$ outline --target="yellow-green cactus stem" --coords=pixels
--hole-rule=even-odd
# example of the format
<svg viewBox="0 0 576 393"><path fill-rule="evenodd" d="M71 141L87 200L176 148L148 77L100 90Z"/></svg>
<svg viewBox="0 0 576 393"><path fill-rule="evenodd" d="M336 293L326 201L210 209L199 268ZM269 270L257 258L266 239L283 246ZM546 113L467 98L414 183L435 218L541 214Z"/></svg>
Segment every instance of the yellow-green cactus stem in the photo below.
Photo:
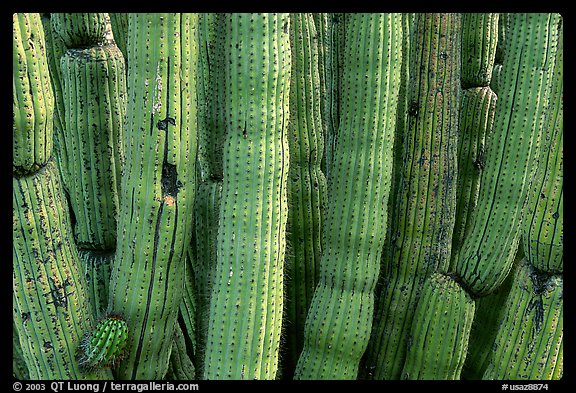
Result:
<svg viewBox="0 0 576 393"><path fill-rule="evenodd" d="M397 157L400 172L394 177L398 182L394 187L395 191L388 237L383 250L381 280L370 344L365 359L366 377L376 379L400 379L405 359L410 327L420 292L427 277L435 271L446 272L449 264L456 206L457 154L457 129L461 95L460 76L460 36L461 14L415 14L411 44L407 116L404 129L397 132L402 136L401 157Z"/></svg>
<svg viewBox="0 0 576 393"><path fill-rule="evenodd" d="M13 149L13 172L17 175L32 173L44 166L51 156L53 144L54 95L52 89L46 53L45 37L40 15L36 13L13 13L13 20Z"/></svg>
<svg viewBox="0 0 576 393"><path fill-rule="evenodd" d="M79 348L77 357L80 367L89 370L114 367L126 354L129 336L128 333L128 325L121 315L109 314L104 316L97 322L95 327L85 333Z"/></svg>
<svg viewBox="0 0 576 393"><path fill-rule="evenodd" d="M108 14L104 13L52 13L51 16L54 27L54 31L60 36L67 48L85 48L99 45L105 42L106 27Z"/></svg>
<svg viewBox="0 0 576 393"><path fill-rule="evenodd" d="M401 375L401 379L426 380L458 380L465 360L468 346L468 338L473 320L475 307L475 302L457 282L450 276L439 273L434 273L425 281L417 306L415 310L407 346L406 358Z"/></svg>
<svg viewBox="0 0 576 393"><path fill-rule="evenodd" d="M104 314L107 309L108 304L109 286L110 279L113 261L115 256L113 251L78 250L78 252L82 268L82 272L87 284L87 288L88 294L91 298L91 303L93 308L91 312L95 316L100 316Z"/></svg>
<svg viewBox="0 0 576 393"><path fill-rule="evenodd" d="M298 379L357 379L360 359L368 344L374 304L374 289L380 267L380 256L385 236L387 221L387 208L392 172L392 157L402 58L402 14L348 14L346 18L344 57L342 72L340 107L341 113L328 182L325 220L322 224L322 252L318 281L308 313L304 330L304 347L293 376Z"/></svg>
<svg viewBox="0 0 576 393"><path fill-rule="evenodd" d="M507 380L549 380L560 379L563 374L563 282L561 275L551 275L535 270L525 258L519 265L515 273L512 287L506 302L507 306L500 323L496 338L492 349L491 360L484 374L482 379Z"/></svg>
<svg viewBox="0 0 576 393"><path fill-rule="evenodd" d="M172 336L182 298L185 272L185 254L191 240L192 226L191 218L196 185L195 166L197 129L195 76L197 71L198 55L197 14L130 13L129 20L126 126L122 143L125 154L125 163L121 182L116 255L110 281L109 311L124 315L128 324L131 343L127 357L116 367L116 378L121 379L161 379L166 374L172 341L165 338Z"/></svg>
<svg viewBox="0 0 576 393"><path fill-rule="evenodd" d="M289 40L289 14L235 14L226 15L225 26L226 65L225 78L225 111L228 128L223 146L223 178L218 226L217 257L213 287L211 293L208 327L202 375L204 379L274 379L277 373L283 306L283 270L285 247L285 230L287 218L287 180L289 161L287 130L289 111L289 83L291 64Z"/></svg>
<svg viewBox="0 0 576 393"><path fill-rule="evenodd" d="M79 256L74 244L68 208L63 198L63 192L57 167L52 159L44 167L31 176L13 177L13 319L18 332L23 355L32 380L110 379L113 375L108 371L83 372L76 361L75 352L85 331L91 327L94 320L91 302L81 270Z"/></svg>

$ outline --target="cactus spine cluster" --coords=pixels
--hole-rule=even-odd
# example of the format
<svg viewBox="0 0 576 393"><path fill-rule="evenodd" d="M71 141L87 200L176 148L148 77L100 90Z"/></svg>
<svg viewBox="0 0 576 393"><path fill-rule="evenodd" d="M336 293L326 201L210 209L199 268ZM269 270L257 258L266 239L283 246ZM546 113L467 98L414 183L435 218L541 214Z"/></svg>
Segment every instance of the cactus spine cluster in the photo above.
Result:
<svg viewBox="0 0 576 393"><path fill-rule="evenodd" d="M337 13L15 13L13 21L13 377L20 379L116 379L135 380L252 379L562 379L563 371L563 17L555 13L393 13L389 14Z"/></svg>

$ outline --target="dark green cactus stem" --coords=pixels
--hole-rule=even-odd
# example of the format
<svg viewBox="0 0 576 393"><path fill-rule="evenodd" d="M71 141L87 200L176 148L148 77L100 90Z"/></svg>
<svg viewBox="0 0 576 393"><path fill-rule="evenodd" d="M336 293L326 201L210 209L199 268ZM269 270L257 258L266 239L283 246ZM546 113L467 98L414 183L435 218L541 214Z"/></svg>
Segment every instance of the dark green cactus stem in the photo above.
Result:
<svg viewBox="0 0 576 393"><path fill-rule="evenodd" d="M534 175L544 127L543 119L548 106L561 21L560 14L524 14L516 13L510 15L510 28L506 40L506 57L503 66L502 90L497 103L493 130L486 149L486 164L480 180L480 190L477 207L473 215L471 226L462 246L454 257L456 264L456 272L473 296L484 296L495 290L504 280L510 271L521 232L522 210L526 202L530 182Z"/></svg>
<svg viewBox="0 0 576 393"><path fill-rule="evenodd" d="M54 96L53 137L54 153L60 172L64 189L67 190L67 179L66 175L68 171L65 165L68 161L66 148L63 133L65 129L65 111L62 92L62 85L60 69L60 59L66 51L66 47L58 34L54 31L50 14L42 14L42 20L46 44L46 53L52 88Z"/></svg>
<svg viewBox="0 0 576 393"><path fill-rule="evenodd" d="M537 168L530 192L528 203L524 212L522 239L527 259L536 268L545 272L558 274L563 272L563 28L560 36L555 69L555 73L549 107L546 114L544 147L541 151Z"/></svg>
<svg viewBox="0 0 576 393"><path fill-rule="evenodd" d="M106 31L107 13L53 13L51 17L55 32L60 36L67 48L79 48L96 46L104 43Z"/></svg>
<svg viewBox="0 0 576 393"><path fill-rule="evenodd" d="M116 223L118 212L118 193L123 162L123 152L121 143L124 124L126 101L125 59L116 45L103 45L82 49L68 49L61 59L62 93L65 112L65 129L62 135L68 161L63 165L67 172L67 188L74 215L79 218L75 223L74 231L77 244L81 249L114 250L116 242Z"/></svg>
<svg viewBox="0 0 576 393"><path fill-rule="evenodd" d="M524 257L522 249L520 247L517 252L512 270L503 283L497 290L487 296L476 299L476 305L474 319L472 326L469 340L467 357L462 372L462 379L469 380L480 380L482 377L490 361L494 341L498 332L501 317L507 310L509 306L507 302L507 298L513 283L514 272L518 264Z"/></svg>
<svg viewBox="0 0 576 393"><path fill-rule="evenodd" d="M111 372L83 372L75 360L75 352L85 331L91 328L93 322L92 305L81 270L79 257L73 241L69 212L63 197L63 192L56 164L51 160L35 174L13 179L13 318L17 328L23 355L32 380L108 379L113 378Z"/></svg>
<svg viewBox="0 0 576 393"><path fill-rule="evenodd" d="M402 58L402 14L351 14L346 17L344 57L347 61L343 64L339 127L330 169L332 174L328 181L325 220L322 225L322 251L319 278L306 320L303 350L296 367L295 379L356 379L360 360L368 344L373 312L374 290L380 267L380 255L384 240L387 222L387 207L392 171L392 157Z"/></svg>
<svg viewBox="0 0 576 393"><path fill-rule="evenodd" d="M324 150L324 139L322 121L318 50L314 21L311 14L290 14L290 39L292 54L292 75L290 87L290 123L288 129L288 135L290 154L290 167L288 177L288 207L286 270L287 279L285 325L287 354L283 359L285 363L283 378L290 378L303 348L304 324L318 278L321 253L321 226L323 211L326 199L326 180L320 166Z"/></svg>
<svg viewBox="0 0 576 393"><path fill-rule="evenodd" d="M470 225L472 215L476 207L480 188L480 181L485 159L485 146L492 130L497 96L489 87L491 81L498 35L498 14L484 13L471 14L466 12L462 18L463 31L462 35L461 78L462 85L465 89L462 96L459 122L458 151L457 201L456 218L452 241L452 256L460 246ZM452 259L450 271L455 271L454 261Z"/></svg>
<svg viewBox="0 0 576 393"><path fill-rule="evenodd" d="M495 93L488 87L477 87L464 90L462 96L459 124L458 151L458 173L456 186L457 195L456 219L452 239L452 255L455 255L455 251L460 247L471 225L472 215L477 206L480 189L481 176L485 163L486 145L492 130L497 98ZM455 271L454 260L449 271Z"/></svg>
<svg viewBox="0 0 576 393"><path fill-rule="evenodd" d="M198 357L198 342L199 330L197 324L199 318L198 311L198 303L196 291L196 278L193 269L193 262L195 257L193 252L192 247L188 247L185 260L186 267L182 300L179 309L179 314L178 318L179 326L186 344L192 362L195 363Z"/></svg>
<svg viewBox="0 0 576 393"><path fill-rule="evenodd" d="M436 271L444 272L448 270L456 208L457 128L460 104L460 34L461 14L416 14L413 26L413 40L411 44L407 116L404 129L396 132L401 136L401 157L397 157L400 173L396 174L395 196L388 237L384 247L382 259L381 285L369 347L365 357L366 377L377 379L399 379L404 365L410 328L420 292L427 277Z"/></svg>
<svg viewBox="0 0 576 393"><path fill-rule="evenodd" d="M498 39L498 27L499 13L463 13L462 20L462 73L461 80L463 88L480 87L485 87L489 86L491 80Z"/></svg>
<svg viewBox="0 0 576 393"><path fill-rule="evenodd" d="M128 37L128 13L109 13L110 26L112 30L114 41L123 54L126 60L128 51L127 47Z"/></svg>
<svg viewBox="0 0 576 393"><path fill-rule="evenodd" d="M191 240L191 220L195 191L195 166L197 129L195 76L198 62L197 14L154 14L129 14L127 118L123 141L126 160L121 185L117 249L110 286L109 310L125 316L132 339L128 355L118 366L116 375L117 379L162 379L167 371L172 340L165 338L172 336L183 294L185 267L185 253Z"/></svg>
<svg viewBox="0 0 576 393"><path fill-rule="evenodd" d="M223 176L223 147L226 130L228 126L225 101L225 85L226 59L225 32L227 15L218 13L204 13L199 16L199 34L200 68L201 76L198 80L198 91L200 96L199 100L202 104L199 108L199 117L201 124L199 129L198 166L201 181L221 181Z"/></svg>
<svg viewBox="0 0 576 393"><path fill-rule="evenodd" d="M26 380L30 379L27 365L26 364L20 342L18 330L13 319L13 343L12 347L13 353L13 361L12 374L15 379L22 380Z"/></svg>
<svg viewBox="0 0 576 393"><path fill-rule="evenodd" d="M196 371L193 363L188 354L188 350L186 343L185 335L179 324L177 323L174 330L174 334L169 366L166 376L166 380L185 380L189 381L196 379Z"/></svg>
<svg viewBox="0 0 576 393"><path fill-rule="evenodd" d="M209 180L199 184L196 193L194 212L194 234L193 243L189 252L193 279L193 290L196 302L195 324L196 338L195 364L198 375L202 375L210 308L210 299L215 277L217 258L219 215L222 190L222 182Z"/></svg>
<svg viewBox="0 0 576 393"><path fill-rule="evenodd" d="M483 379L506 380L543 380L560 379L563 374L563 281L561 276L546 274L534 269L525 258L519 265L515 273L512 287L506 302L507 306L501 321L491 354L491 361L483 375Z"/></svg>
<svg viewBox="0 0 576 393"><path fill-rule="evenodd" d="M458 380L466 357L469 335L474 315L475 303L462 287L450 276L434 272L425 282L415 311L407 347L406 358L400 379L425 380Z"/></svg>
<svg viewBox="0 0 576 393"><path fill-rule="evenodd" d="M78 363L82 369L90 370L113 367L125 356L129 337L128 332L128 326L125 320L119 315L109 314L100 319L92 330L86 332L80 345L78 356Z"/></svg>
<svg viewBox="0 0 576 393"><path fill-rule="evenodd" d="M13 171L15 175L33 173L45 165L51 156L53 145L53 130L54 100L46 54L44 33L40 15L32 13L13 13L13 155Z"/></svg>
<svg viewBox="0 0 576 393"><path fill-rule="evenodd" d="M287 178L289 161L287 134L290 71L289 18L287 14L231 14L226 16L225 27L226 50L225 111L228 128L223 147L223 184L219 216L217 261L211 298L203 373L204 379L274 379L277 374L283 303L283 268L285 248L285 231L287 211Z"/></svg>
<svg viewBox="0 0 576 393"><path fill-rule="evenodd" d="M327 13L326 32L324 65L324 74L325 92L323 117L324 123L323 127L325 140L324 146L325 150L321 168L327 179L330 177L330 172L332 164L333 151L338 130L338 124L340 120L340 101L342 77L342 68L346 60L344 56L346 20L348 14L342 13Z"/></svg>
<svg viewBox="0 0 576 393"><path fill-rule="evenodd" d="M95 316L100 316L104 314L107 309L108 303L109 285L113 261L115 256L113 251L108 251L104 252L91 250L79 250L78 252L83 272L87 285L88 294L91 298L93 308L91 313Z"/></svg>

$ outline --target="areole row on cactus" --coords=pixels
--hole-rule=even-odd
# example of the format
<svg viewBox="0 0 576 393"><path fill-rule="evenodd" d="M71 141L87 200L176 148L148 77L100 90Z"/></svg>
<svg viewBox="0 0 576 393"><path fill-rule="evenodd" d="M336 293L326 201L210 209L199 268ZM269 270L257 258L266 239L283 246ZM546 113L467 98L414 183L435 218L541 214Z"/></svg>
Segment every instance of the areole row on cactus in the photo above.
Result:
<svg viewBox="0 0 576 393"><path fill-rule="evenodd" d="M13 240L13 284L14 376L22 379L500 379L557 379L563 376L563 292L562 18L559 14L429 13L384 14L308 13L235 14L22 13L13 15Z"/></svg>

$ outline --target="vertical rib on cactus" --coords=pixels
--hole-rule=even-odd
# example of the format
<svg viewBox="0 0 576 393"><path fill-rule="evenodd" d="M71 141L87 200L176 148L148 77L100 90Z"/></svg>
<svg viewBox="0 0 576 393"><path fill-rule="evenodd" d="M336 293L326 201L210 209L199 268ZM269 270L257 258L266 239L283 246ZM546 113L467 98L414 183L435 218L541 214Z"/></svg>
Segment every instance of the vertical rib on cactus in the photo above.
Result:
<svg viewBox="0 0 576 393"><path fill-rule="evenodd" d="M67 205L63 199L63 194L57 166L51 159L46 165L34 174L13 179L13 318L17 327L23 354L31 379L40 380L99 379L112 377L111 372L101 371L83 373L74 358L84 332L91 328L93 321L92 307L81 271L79 257L74 244Z"/></svg>
<svg viewBox="0 0 576 393"><path fill-rule="evenodd" d="M227 18L225 31L227 62L225 85L225 111L228 128L223 147L223 184L219 216L217 261L211 298L203 377L207 379L274 379L277 373L283 303L283 271L287 206L286 190L289 161L287 134L289 103L289 83L291 62L288 31L289 19L288 14L229 14Z"/></svg>
<svg viewBox="0 0 576 393"><path fill-rule="evenodd" d="M63 134L65 127L65 112L62 91L62 85L60 69L60 59L67 49L60 37L54 30L50 13L42 14L42 21L46 44L46 53L52 89L54 96L53 135L54 153L61 177L64 189L67 190L67 169L65 166L68 159Z"/></svg>
<svg viewBox="0 0 576 393"><path fill-rule="evenodd" d="M346 18L344 57L346 61L342 69L342 94L340 102L341 114L327 191L328 199L322 230L322 253L319 278L306 321L304 347L295 372L295 379L355 379L358 373L359 361L367 346L371 327L375 286L380 266L380 255L385 236L387 220L387 204L390 188L392 169L392 156L402 57L402 16L398 14L349 14Z"/></svg>
<svg viewBox="0 0 576 393"><path fill-rule="evenodd" d="M546 114L544 146L541 152L526 208L524 212L522 241L527 259L536 268L544 272L557 274L563 272L563 39L563 30L561 30L549 106Z"/></svg>
<svg viewBox="0 0 576 393"><path fill-rule="evenodd" d="M287 279L286 292L286 338L285 377L290 379L303 347L304 325L317 281L321 254L321 224L326 195L326 180L320 168L324 147L322 123L318 49L315 27L311 14L290 14L290 40L292 52L292 66L290 90L290 121L288 129L288 136L290 155L290 167L288 177L288 205L286 272Z"/></svg>
<svg viewBox="0 0 576 393"><path fill-rule="evenodd" d="M196 374L194 366L188 354L188 349L186 345L185 335L179 323L176 323L172 340L173 342L170 357L169 367L166 376L166 380L193 380L196 378Z"/></svg>
<svg viewBox="0 0 576 393"><path fill-rule="evenodd" d="M126 358L117 369L117 379L162 379L167 371L171 341L164 338L172 336L182 298L183 281L185 272L185 253L191 239L191 218L195 192L196 132L197 128L195 78L198 57L197 40L197 14L162 14L129 14L127 120L123 140L125 163L121 186L117 249L110 287L109 310L124 315L128 323L132 345Z"/></svg>
<svg viewBox="0 0 576 393"><path fill-rule="evenodd" d="M192 268L194 277L194 291L197 304L196 318L197 350L195 355L197 372L201 375L204 366L203 362L208 326L210 308L209 304L214 282L217 259L219 214L222 192L222 181L207 180L198 185L196 193L194 211L194 227L193 256L191 255Z"/></svg>
<svg viewBox="0 0 576 393"><path fill-rule="evenodd" d="M474 319L472 325L469 340L467 357L462 372L462 379L469 380L480 380L482 377L490 361L492 354L492 350L502 316L507 310L509 306L507 302L508 295L512 286L515 269L524 256L520 247L516 254L515 261L511 272L503 283L492 293L487 296L476 299L476 303Z"/></svg>
<svg viewBox="0 0 576 393"><path fill-rule="evenodd" d="M127 54L128 50L127 48L128 36L128 13L109 13L110 25L114 39L114 41L123 54L125 59L127 58Z"/></svg>
<svg viewBox="0 0 576 393"><path fill-rule="evenodd" d="M483 379L508 380L548 380L561 378L563 373L563 281L561 276L543 274L535 269L524 259L520 264L514 276L513 284L506 302L507 306L500 324L496 339L492 350L491 361L483 375Z"/></svg>
<svg viewBox="0 0 576 393"><path fill-rule="evenodd" d="M52 154L54 101L45 49L45 38L41 21L39 14L15 13L13 17L13 151L13 172L18 175L35 172L46 164Z"/></svg>
<svg viewBox="0 0 576 393"><path fill-rule="evenodd" d="M480 180L484 165L485 146L492 130L497 96L489 87L494 65L495 50L497 45L498 14L480 13L478 14L463 14L462 55L462 70L461 83L465 89L462 96L459 124L458 150L457 207L452 243L452 256L460 246L471 224L471 217L476 208L480 187ZM450 271L456 270L452 259Z"/></svg>
<svg viewBox="0 0 576 393"><path fill-rule="evenodd" d="M475 304L471 297L460 286L453 278L444 274L434 273L425 280L421 295L414 311L414 316L410 331L406 354L406 358L400 379L425 380L455 380L459 379L466 355L468 344L468 337L474 316Z"/></svg>
<svg viewBox="0 0 576 393"><path fill-rule="evenodd" d="M65 129L62 135L67 161L63 166L67 172L67 187L73 212L77 219L74 226L76 242L81 249L105 250L114 250L116 242L116 222L118 211L118 189L120 184L123 153L121 144L126 102L126 87L124 58L116 45L104 45L80 49L68 49L61 59L62 94L65 113Z"/></svg>
<svg viewBox="0 0 576 393"><path fill-rule="evenodd" d="M475 296L483 296L495 290L504 280L510 271L521 232L522 210L526 201L529 182L533 178L536 165L534 163L541 141L544 114L548 105L551 80L558 40L558 29L562 20L558 14L515 14L510 15L510 28L506 41L506 57L503 67L502 90L497 102L493 131L487 146L485 169L481 176L478 204L473 216L471 228L456 256L456 272Z"/></svg>
<svg viewBox="0 0 576 393"><path fill-rule="evenodd" d="M462 17L462 71L461 82L463 88L480 87L485 87L489 86L491 80L498 39L498 27L499 13L464 13Z"/></svg>
<svg viewBox="0 0 576 393"><path fill-rule="evenodd" d="M76 48L96 46L104 43L105 39L107 13L53 13L51 17L55 32L60 36L67 48Z"/></svg>
<svg viewBox="0 0 576 393"><path fill-rule="evenodd" d="M13 378L20 380L26 380L30 379L28 370L28 366L26 364L20 342L18 329L13 318L13 343L12 347L13 355L13 363L12 372Z"/></svg>
<svg viewBox="0 0 576 393"><path fill-rule="evenodd" d="M345 60L344 56L346 19L347 15L344 13L329 13L327 16L326 29L324 71L325 92L323 117L324 121L325 153L324 154L321 168L327 179L330 177L330 171L332 163L333 150L335 146L338 129L338 125L340 118L340 101L342 77L342 70Z"/></svg>
<svg viewBox="0 0 576 393"><path fill-rule="evenodd" d="M365 360L368 377L379 379L399 379L406 356L406 345L414 311L423 284L427 276L436 271L444 272L448 269L456 207L457 125L460 102L460 31L461 19L459 14L416 14L414 22L414 32L410 58L410 83L406 127L398 133L403 136L402 144L401 171L396 178L399 182L395 187L395 197L388 238L384 248L382 260L382 288L379 296L370 345Z"/></svg>

